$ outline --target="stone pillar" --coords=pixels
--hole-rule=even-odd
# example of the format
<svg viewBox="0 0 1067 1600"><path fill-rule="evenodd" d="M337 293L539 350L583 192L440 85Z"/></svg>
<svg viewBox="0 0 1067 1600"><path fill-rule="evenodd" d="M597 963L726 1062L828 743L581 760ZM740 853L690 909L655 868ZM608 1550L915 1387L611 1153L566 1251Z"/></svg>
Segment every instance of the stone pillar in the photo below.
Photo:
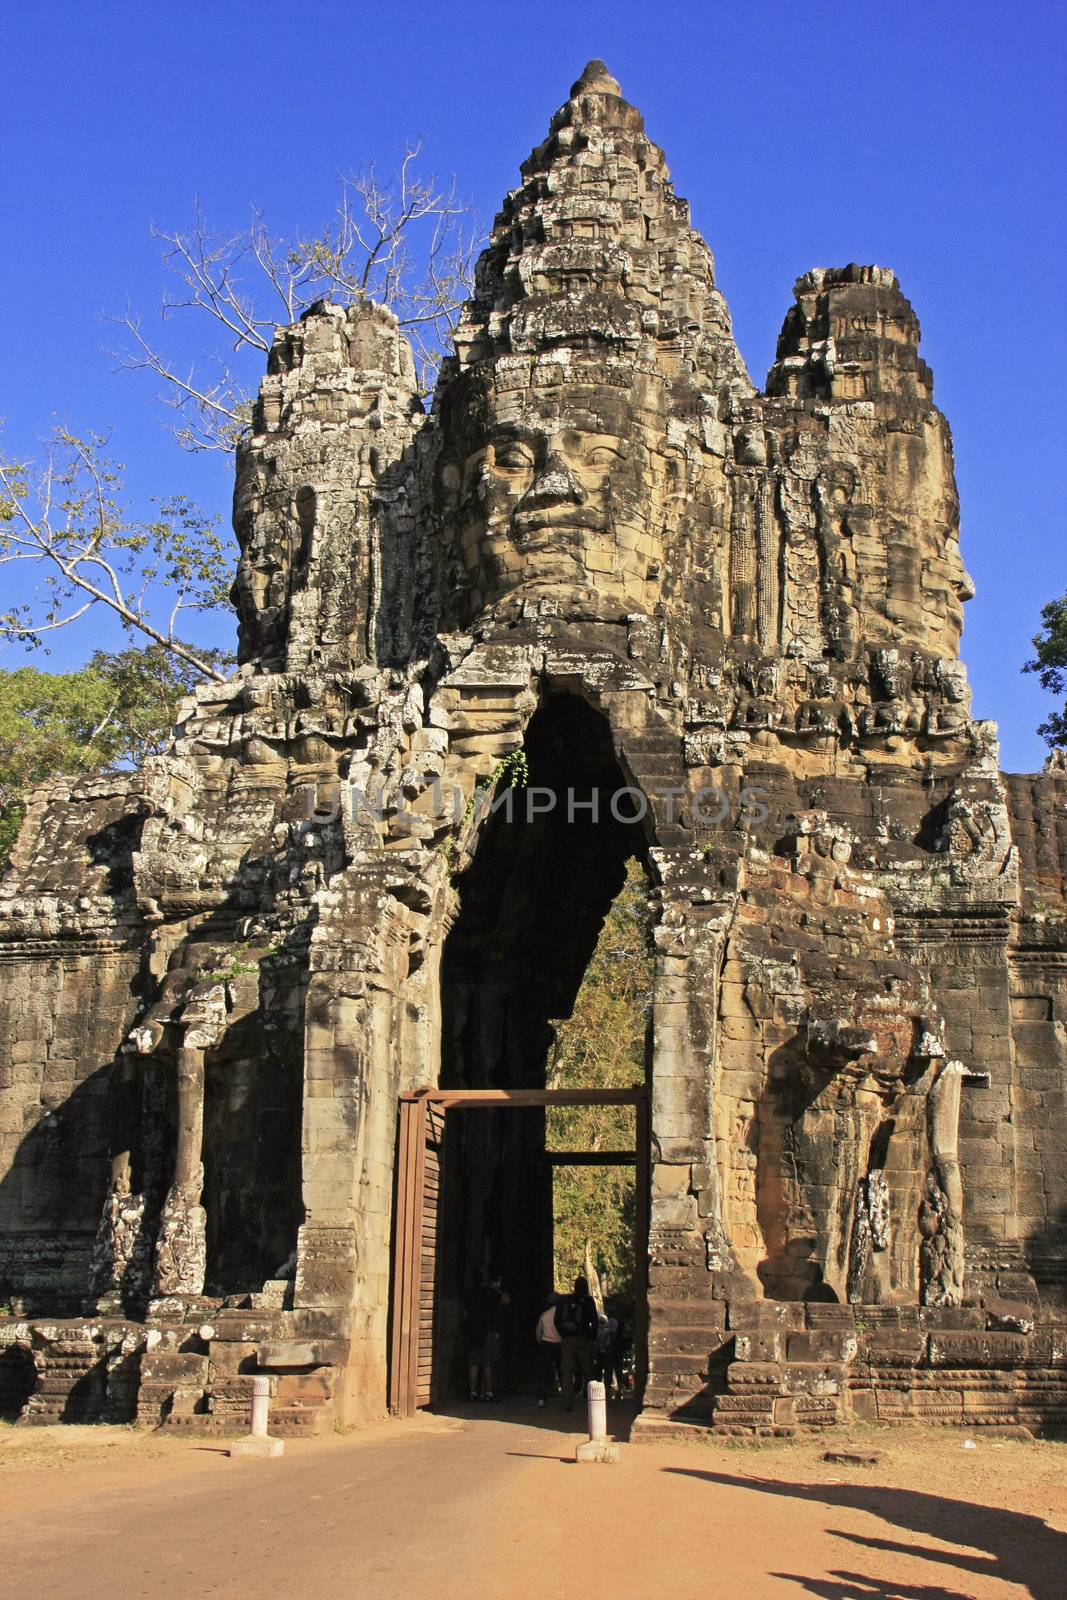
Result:
<svg viewBox="0 0 1067 1600"><path fill-rule="evenodd" d="M204 1050L184 1043L177 1056L177 1092L178 1108L177 1143L173 1178L163 1208L156 1248L154 1291L159 1296L203 1294L206 1265L206 1214L200 1202L205 1178L202 1160L204 1096Z"/></svg>
<svg viewBox="0 0 1067 1600"><path fill-rule="evenodd" d="M649 1295L649 1370L645 1408L672 1410L691 1406L708 1386L708 1355L725 1342L725 1295L739 1279L724 1233L719 1175L716 1162L713 1117L719 967L726 915L722 907L675 902L670 894L672 867L657 851L655 857L666 878L663 914L655 935L658 953L655 1000L651 1109L652 1160ZM751 1295L752 1289L742 1282L739 1289Z"/></svg>
<svg viewBox="0 0 1067 1600"><path fill-rule="evenodd" d="M384 1414L386 1404L391 1231L394 1195L394 1157L400 1092L436 1082L439 1053L438 969L439 935L429 932L433 898L423 890L419 910L400 897L413 900L418 880L392 853L335 879L319 897L319 919L312 938L306 1016L302 1178L305 1219L299 1234L293 1308L328 1315L339 1339L347 1343L341 1409L347 1419ZM426 851L416 865L447 883L444 859ZM412 944L421 950L417 970L412 972Z"/></svg>
<svg viewBox="0 0 1067 1600"><path fill-rule="evenodd" d="M93 1248L90 1266L89 1299L95 1309L104 1312L120 1312L126 1297L137 1298L138 1285L130 1281L142 1232L144 1213L144 1196L132 1194L130 1152L124 1149L112 1158L110 1182Z"/></svg>
<svg viewBox="0 0 1067 1600"><path fill-rule="evenodd" d="M964 1274L963 1193L959 1159L960 1092L965 1069L958 1060L946 1062L930 1091L927 1102L930 1145L934 1166L927 1178L926 1193L920 1213L922 1285L924 1303L934 1305L956 1306L962 1303Z"/></svg>
<svg viewBox="0 0 1067 1600"><path fill-rule="evenodd" d="M206 1265L206 1214L200 1202L204 1183L203 1142L205 1051L218 1043L225 1030L227 1010L225 988L219 983L208 989L195 990L183 1009L180 1021L184 1031L177 1057L177 1139L172 1181L163 1208L155 1255L154 1293L158 1296L203 1294Z"/></svg>

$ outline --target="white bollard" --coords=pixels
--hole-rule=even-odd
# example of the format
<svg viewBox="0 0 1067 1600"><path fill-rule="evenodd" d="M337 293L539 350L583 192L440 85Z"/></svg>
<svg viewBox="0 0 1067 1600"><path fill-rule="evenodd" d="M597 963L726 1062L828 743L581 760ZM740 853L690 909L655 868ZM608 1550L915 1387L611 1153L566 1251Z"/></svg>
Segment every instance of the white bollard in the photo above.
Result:
<svg viewBox="0 0 1067 1600"><path fill-rule="evenodd" d="M607 1436L606 1393L605 1385L599 1381L590 1381L587 1386L588 1420L589 1438L577 1446L575 1459L579 1462L617 1462L619 1458L619 1446Z"/></svg>
<svg viewBox="0 0 1067 1600"><path fill-rule="evenodd" d="M252 1382L251 1421L251 1432L253 1436L266 1437L268 1430L269 1403L270 1393L270 1379L266 1376L254 1376Z"/></svg>
<svg viewBox="0 0 1067 1600"><path fill-rule="evenodd" d="M228 1453L232 1457L250 1456L273 1457L283 1455L285 1441L269 1436L268 1431L270 1392L270 1377L263 1375L254 1375L252 1381L251 1416L251 1430L249 1434L229 1447Z"/></svg>
<svg viewBox="0 0 1067 1600"><path fill-rule="evenodd" d="M589 1439L595 1442L607 1437L606 1396L605 1386L601 1381L592 1380L587 1385L588 1419Z"/></svg>

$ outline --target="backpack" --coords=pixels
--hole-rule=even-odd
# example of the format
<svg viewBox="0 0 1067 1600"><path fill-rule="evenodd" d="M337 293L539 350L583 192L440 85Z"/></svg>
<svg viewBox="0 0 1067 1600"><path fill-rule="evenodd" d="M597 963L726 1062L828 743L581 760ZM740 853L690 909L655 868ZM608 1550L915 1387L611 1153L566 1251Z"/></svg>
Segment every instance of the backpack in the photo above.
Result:
<svg viewBox="0 0 1067 1600"><path fill-rule="evenodd" d="M557 1330L562 1337L580 1336L585 1331L585 1320L581 1303L575 1295L567 1295L557 1305L555 1317Z"/></svg>

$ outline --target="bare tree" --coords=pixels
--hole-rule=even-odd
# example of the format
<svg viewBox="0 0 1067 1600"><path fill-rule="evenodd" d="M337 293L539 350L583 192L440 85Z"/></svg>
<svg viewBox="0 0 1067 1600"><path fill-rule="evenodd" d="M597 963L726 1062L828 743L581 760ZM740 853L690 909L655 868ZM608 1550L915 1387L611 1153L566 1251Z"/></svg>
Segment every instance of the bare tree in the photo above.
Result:
<svg viewBox="0 0 1067 1600"><path fill-rule="evenodd" d="M478 230L469 205L457 197L455 179L443 185L417 168L421 144L408 146L396 172L383 181L373 164L341 178L336 214L318 236L273 236L262 212L254 209L246 229L221 234L210 230L198 201L189 230L153 229L174 285L163 297L163 318L188 310L203 311L223 329L230 354L214 358L206 371L181 368L153 344L138 316L129 307L122 319L133 343L118 357L124 366L151 371L164 382L163 400L179 414L175 434L185 449L231 449L249 426L253 388L233 366L233 357L249 351L268 352L276 325L293 322L319 299L346 304L375 301L392 309L414 346L422 391L428 393L464 300L471 293Z"/></svg>
<svg viewBox="0 0 1067 1600"><path fill-rule="evenodd" d="M0 565L23 563L36 570L38 581L33 598L0 614L0 639L41 646L44 636L65 628L100 606L113 612L128 630L147 639L202 678L224 681L223 659L217 651L195 649L179 637L176 626L181 613L210 611L225 605L232 569L231 550L217 533L217 519L207 517L180 495L158 504L158 516L148 522L131 516L122 504L122 468L106 458L107 439L93 434L80 438L60 427L51 436L43 466L0 460ZM154 589L163 589L169 610L165 624L152 621L149 612Z"/></svg>

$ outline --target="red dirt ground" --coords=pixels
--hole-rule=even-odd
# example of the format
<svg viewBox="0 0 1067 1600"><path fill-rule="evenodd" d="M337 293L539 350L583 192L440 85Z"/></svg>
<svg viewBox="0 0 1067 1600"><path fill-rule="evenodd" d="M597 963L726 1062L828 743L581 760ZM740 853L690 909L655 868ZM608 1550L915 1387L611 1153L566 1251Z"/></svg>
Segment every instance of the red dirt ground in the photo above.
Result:
<svg viewBox="0 0 1067 1600"><path fill-rule="evenodd" d="M1067 1445L1020 1443L952 1432L909 1433L866 1430L852 1442L886 1452L877 1467L835 1466L820 1460L827 1441L748 1447L688 1442L624 1447L619 1465L575 1465L576 1432L559 1431L569 1417L518 1407L400 1423L289 1446L281 1460L230 1460L214 1442L178 1440L116 1428L0 1429L0 1594L46 1600L282 1599L528 1600L565 1593L586 1600L733 1600L809 1595L834 1600L979 1600L997 1596L1060 1600L1067 1594Z"/></svg>

